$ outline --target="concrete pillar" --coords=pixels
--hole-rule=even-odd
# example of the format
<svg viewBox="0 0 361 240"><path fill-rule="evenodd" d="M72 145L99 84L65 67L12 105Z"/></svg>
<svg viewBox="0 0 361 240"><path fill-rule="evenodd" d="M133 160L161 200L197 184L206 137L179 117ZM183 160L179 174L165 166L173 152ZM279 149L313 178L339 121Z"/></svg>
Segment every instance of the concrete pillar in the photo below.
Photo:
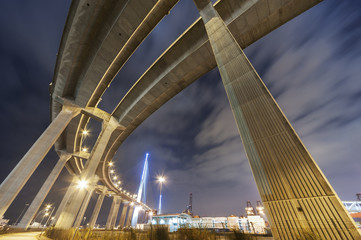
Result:
<svg viewBox="0 0 361 240"><path fill-rule="evenodd" d="M89 226L90 229L94 228L97 219L103 202L104 198L106 194L107 189L105 187L102 192L99 195L94 209L92 215L90 219Z"/></svg>
<svg viewBox="0 0 361 240"><path fill-rule="evenodd" d="M88 190L81 206L80 210L74 223L73 227L78 228L79 228L81 224L85 213L92 195L92 194L94 190L94 186L90 186L88 189Z"/></svg>
<svg viewBox="0 0 361 240"><path fill-rule="evenodd" d="M70 158L71 154L66 153L62 153L57 163L44 183L32 202L26 212L17 226L19 228L23 228L26 230L29 226L36 213L39 209L40 207L57 178L64 167L66 163Z"/></svg>
<svg viewBox="0 0 361 240"><path fill-rule="evenodd" d="M120 228L121 230L124 226L126 218L127 213L129 206L129 202L123 202L123 207L119 223Z"/></svg>
<svg viewBox="0 0 361 240"><path fill-rule="evenodd" d="M46 155L50 149L66 127L73 117L79 114L80 110L75 108L63 107L62 111L58 115L50 124L48 127L33 145L12 171L2 183L0 186L0 216L3 216L6 211L10 205L27 181Z"/></svg>
<svg viewBox="0 0 361 240"><path fill-rule="evenodd" d="M207 32L222 79L238 128L244 146L270 223L272 232L275 240L305 239L313 234L321 239L361 239L360 235L353 221L350 217L336 194L292 127L263 82L212 5L209 0L194 0L199 10Z"/></svg>
<svg viewBox="0 0 361 240"><path fill-rule="evenodd" d="M54 217L55 221L54 222L56 223L58 221L59 217L65 206L70 197L73 193L73 192L77 190L76 187L77 184L79 179L77 176L74 176L71 183L66 192L58 208Z"/></svg>
<svg viewBox="0 0 361 240"><path fill-rule="evenodd" d="M126 227L130 227L131 226L131 222L133 215L135 207L136 206L131 206L130 205L129 210L126 223Z"/></svg>
<svg viewBox="0 0 361 240"><path fill-rule="evenodd" d="M119 196L114 196L110 211L107 220L106 225L106 229L111 229L115 228L115 225L119 210L119 207L121 203L121 197Z"/></svg>
<svg viewBox="0 0 361 240"><path fill-rule="evenodd" d="M120 127L117 121L112 117L109 122L103 122L102 130L93 149L82 173L81 174L80 179L85 180L91 179L93 177L101 159L102 159L106 146L115 130ZM83 198L84 198L86 192L81 190L70 196L63 210L60 215L58 220L55 226L57 228L67 229L71 228L78 212Z"/></svg>

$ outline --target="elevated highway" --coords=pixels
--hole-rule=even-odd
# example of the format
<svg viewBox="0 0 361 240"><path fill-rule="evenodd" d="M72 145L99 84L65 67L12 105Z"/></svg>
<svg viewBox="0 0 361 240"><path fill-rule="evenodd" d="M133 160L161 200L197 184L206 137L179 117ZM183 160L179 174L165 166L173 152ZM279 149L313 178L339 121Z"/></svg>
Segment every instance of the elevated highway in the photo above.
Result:
<svg viewBox="0 0 361 240"><path fill-rule="evenodd" d="M72 3L62 39L53 80L51 92L52 97L51 106L52 119L56 117L62 106L62 99L70 100L75 104L81 107L96 107L105 91L109 86L112 80L139 45L162 18L163 18L178 1L160 1L130 0L111 3L92 3L77 1ZM124 129L113 133L104 153L101 163L98 168L97 173L105 184L114 191L119 193L109 177L107 162L111 160L122 142L148 117L170 99L196 80L216 67L216 63L202 21L197 19L149 68L123 98L111 115L117 119ZM247 0L243 1L233 0L221 0L215 3L215 7L224 21L228 26L241 47L245 48L283 24L320 2L316 0L299 1L295 0L271 1ZM81 152L80 146L81 132L86 126L90 116L82 114L72 120L65 131L56 143L56 149L76 153ZM81 159L75 155L65 166L72 173L79 174L83 167Z"/></svg>
<svg viewBox="0 0 361 240"><path fill-rule="evenodd" d="M124 140L147 118L175 95L217 66L214 50L209 41L210 28L205 29L204 19L197 19L147 70L138 80L119 103L111 114L97 108L101 98L116 75L137 48L162 19L174 7L178 0L111 0L107 1L87 0L73 0L70 8L59 50L53 80L50 86L51 102L51 124L5 180L0 187L0 216L4 213L54 143L59 156L58 167L54 168L30 207L34 211L26 215L28 219L22 219L21 224L26 228L55 181L64 165L71 174L75 176L58 210L57 228L77 227L80 223L92 193L97 186L103 189L97 203L97 208L92 217L94 224L106 191L114 196L108 226L114 226L117 212L122 201L133 204L127 216L129 220L135 208L135 197L120 189L112 180L109 166L117 150ZM197 0L200 12L206 6L228 37L232 40L232 47L239 52L278 27L320 2L315 0L219 0L214 4L215 10L207 0ZM82 133L91 118L102 122L102 130L93 149L88 153L81 152ZM229 46L220 41L221 51L216 59L230 59ZM76 182L86 179L91 183L90 189L76 190ZM315 174L326 187L327 182L321 174ZM337 202L337 197L329 185L330 196ZM309 157L314 172L320 171ZM138 202L143 209L151 210L146 204ZM298 212L292 221L301 219ZM342 218L347 219L347 213L340 210L343 214ZM302 143L297 142L297 146L302 150ZM202 17L210 13L204 10ZM300 206L297 211L304 211ZM123 213L127 212L124 205ZM99 180L104 185L98 185ZM294 198L286 201L296 201Z"/></svg>

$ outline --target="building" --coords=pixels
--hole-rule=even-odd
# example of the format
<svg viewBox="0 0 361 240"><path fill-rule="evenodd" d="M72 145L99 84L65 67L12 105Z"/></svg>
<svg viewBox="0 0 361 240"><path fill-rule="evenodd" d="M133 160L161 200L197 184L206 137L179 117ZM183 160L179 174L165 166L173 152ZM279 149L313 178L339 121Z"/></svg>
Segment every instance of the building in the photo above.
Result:
<svg viewBox="0 0 361 240"><path fill-rule="evenodd" d="M358 228L360 229L361 227L361 201L344 201L341 203L343 203L346 209L349 213L355 222Z"/></svg>
<svg viewBox="0 0 361 240"><path fill-rule="evenodd" d="M149 223L153 225L167 225L170 232L176 231L182 227L201 228L218 231L223 230L238 230L242 231L246 233L257 234L266 234L266 226L265 221L262 217L258 215L254 215L246 217L240 217L232 215L227 217L202 217L196 216L192 217L184 212L180 214L167 214L157 215L153 216Z"/></svg>

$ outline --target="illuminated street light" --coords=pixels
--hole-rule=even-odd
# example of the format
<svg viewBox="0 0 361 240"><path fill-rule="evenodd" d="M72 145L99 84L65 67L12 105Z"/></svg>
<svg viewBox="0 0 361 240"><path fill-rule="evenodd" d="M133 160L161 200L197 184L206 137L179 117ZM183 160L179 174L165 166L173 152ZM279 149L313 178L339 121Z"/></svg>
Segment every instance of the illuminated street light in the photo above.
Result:
<svg viewBox="0 0 361 240"><path fill-rule="evenodd" d="M162 186L163 184L166 180L167 179L163 176L158 176L158 179L157 179L160 184L160 189L159 204L159 214L161 214L161 208L162 196L162 192L161 194L162 190Z"/></svg>
<svg viewBox="0 0 361 240"><path fill-rule="evenodd" d="M81 189L87 188L88 184L89 183L85 180L80 180L78 183L77 187Z"/></svg>

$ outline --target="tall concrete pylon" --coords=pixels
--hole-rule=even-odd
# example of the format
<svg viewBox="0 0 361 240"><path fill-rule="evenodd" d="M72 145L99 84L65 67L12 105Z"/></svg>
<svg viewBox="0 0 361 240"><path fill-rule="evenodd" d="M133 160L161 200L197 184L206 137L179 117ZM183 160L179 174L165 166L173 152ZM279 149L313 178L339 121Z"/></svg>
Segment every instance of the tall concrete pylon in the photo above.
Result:
<svg viewBox="0 0 361 240"><path fill-rule="evenodd" d="M58 161L51 172L39 191L35 197L24 215L19 223L16 227L18 228L22 228L26 230L35 216L36 213L39 209L44 200L64 167L66 163L71 157L72 155L68 153L61 153Z"/></svg>
<svg viewBox="0 0 361 240"><path fill-rule="evenodd" d="M204 23L217 64L233 113L235 120L263 202L273 235L275 240L286 240L307 239L312 235L318 236L322 239L332 240L337 239L347 240L352 239L361 239L360 233L338 197L294 130L263 82L212 5L209 0L194 0Z"/></svg>
<svg viewBox="0 0 361 240"><path fill-rule="evenodd" d="M75 107L70 106L63 106L63 108L56 118L52 121L48 127L33 145L16 166L2 183L0 186L0 216L3 216L6 211L28 180L54 144L58 138L62 133L69 123L74 117L80 113L80 109Z"/></svg>

